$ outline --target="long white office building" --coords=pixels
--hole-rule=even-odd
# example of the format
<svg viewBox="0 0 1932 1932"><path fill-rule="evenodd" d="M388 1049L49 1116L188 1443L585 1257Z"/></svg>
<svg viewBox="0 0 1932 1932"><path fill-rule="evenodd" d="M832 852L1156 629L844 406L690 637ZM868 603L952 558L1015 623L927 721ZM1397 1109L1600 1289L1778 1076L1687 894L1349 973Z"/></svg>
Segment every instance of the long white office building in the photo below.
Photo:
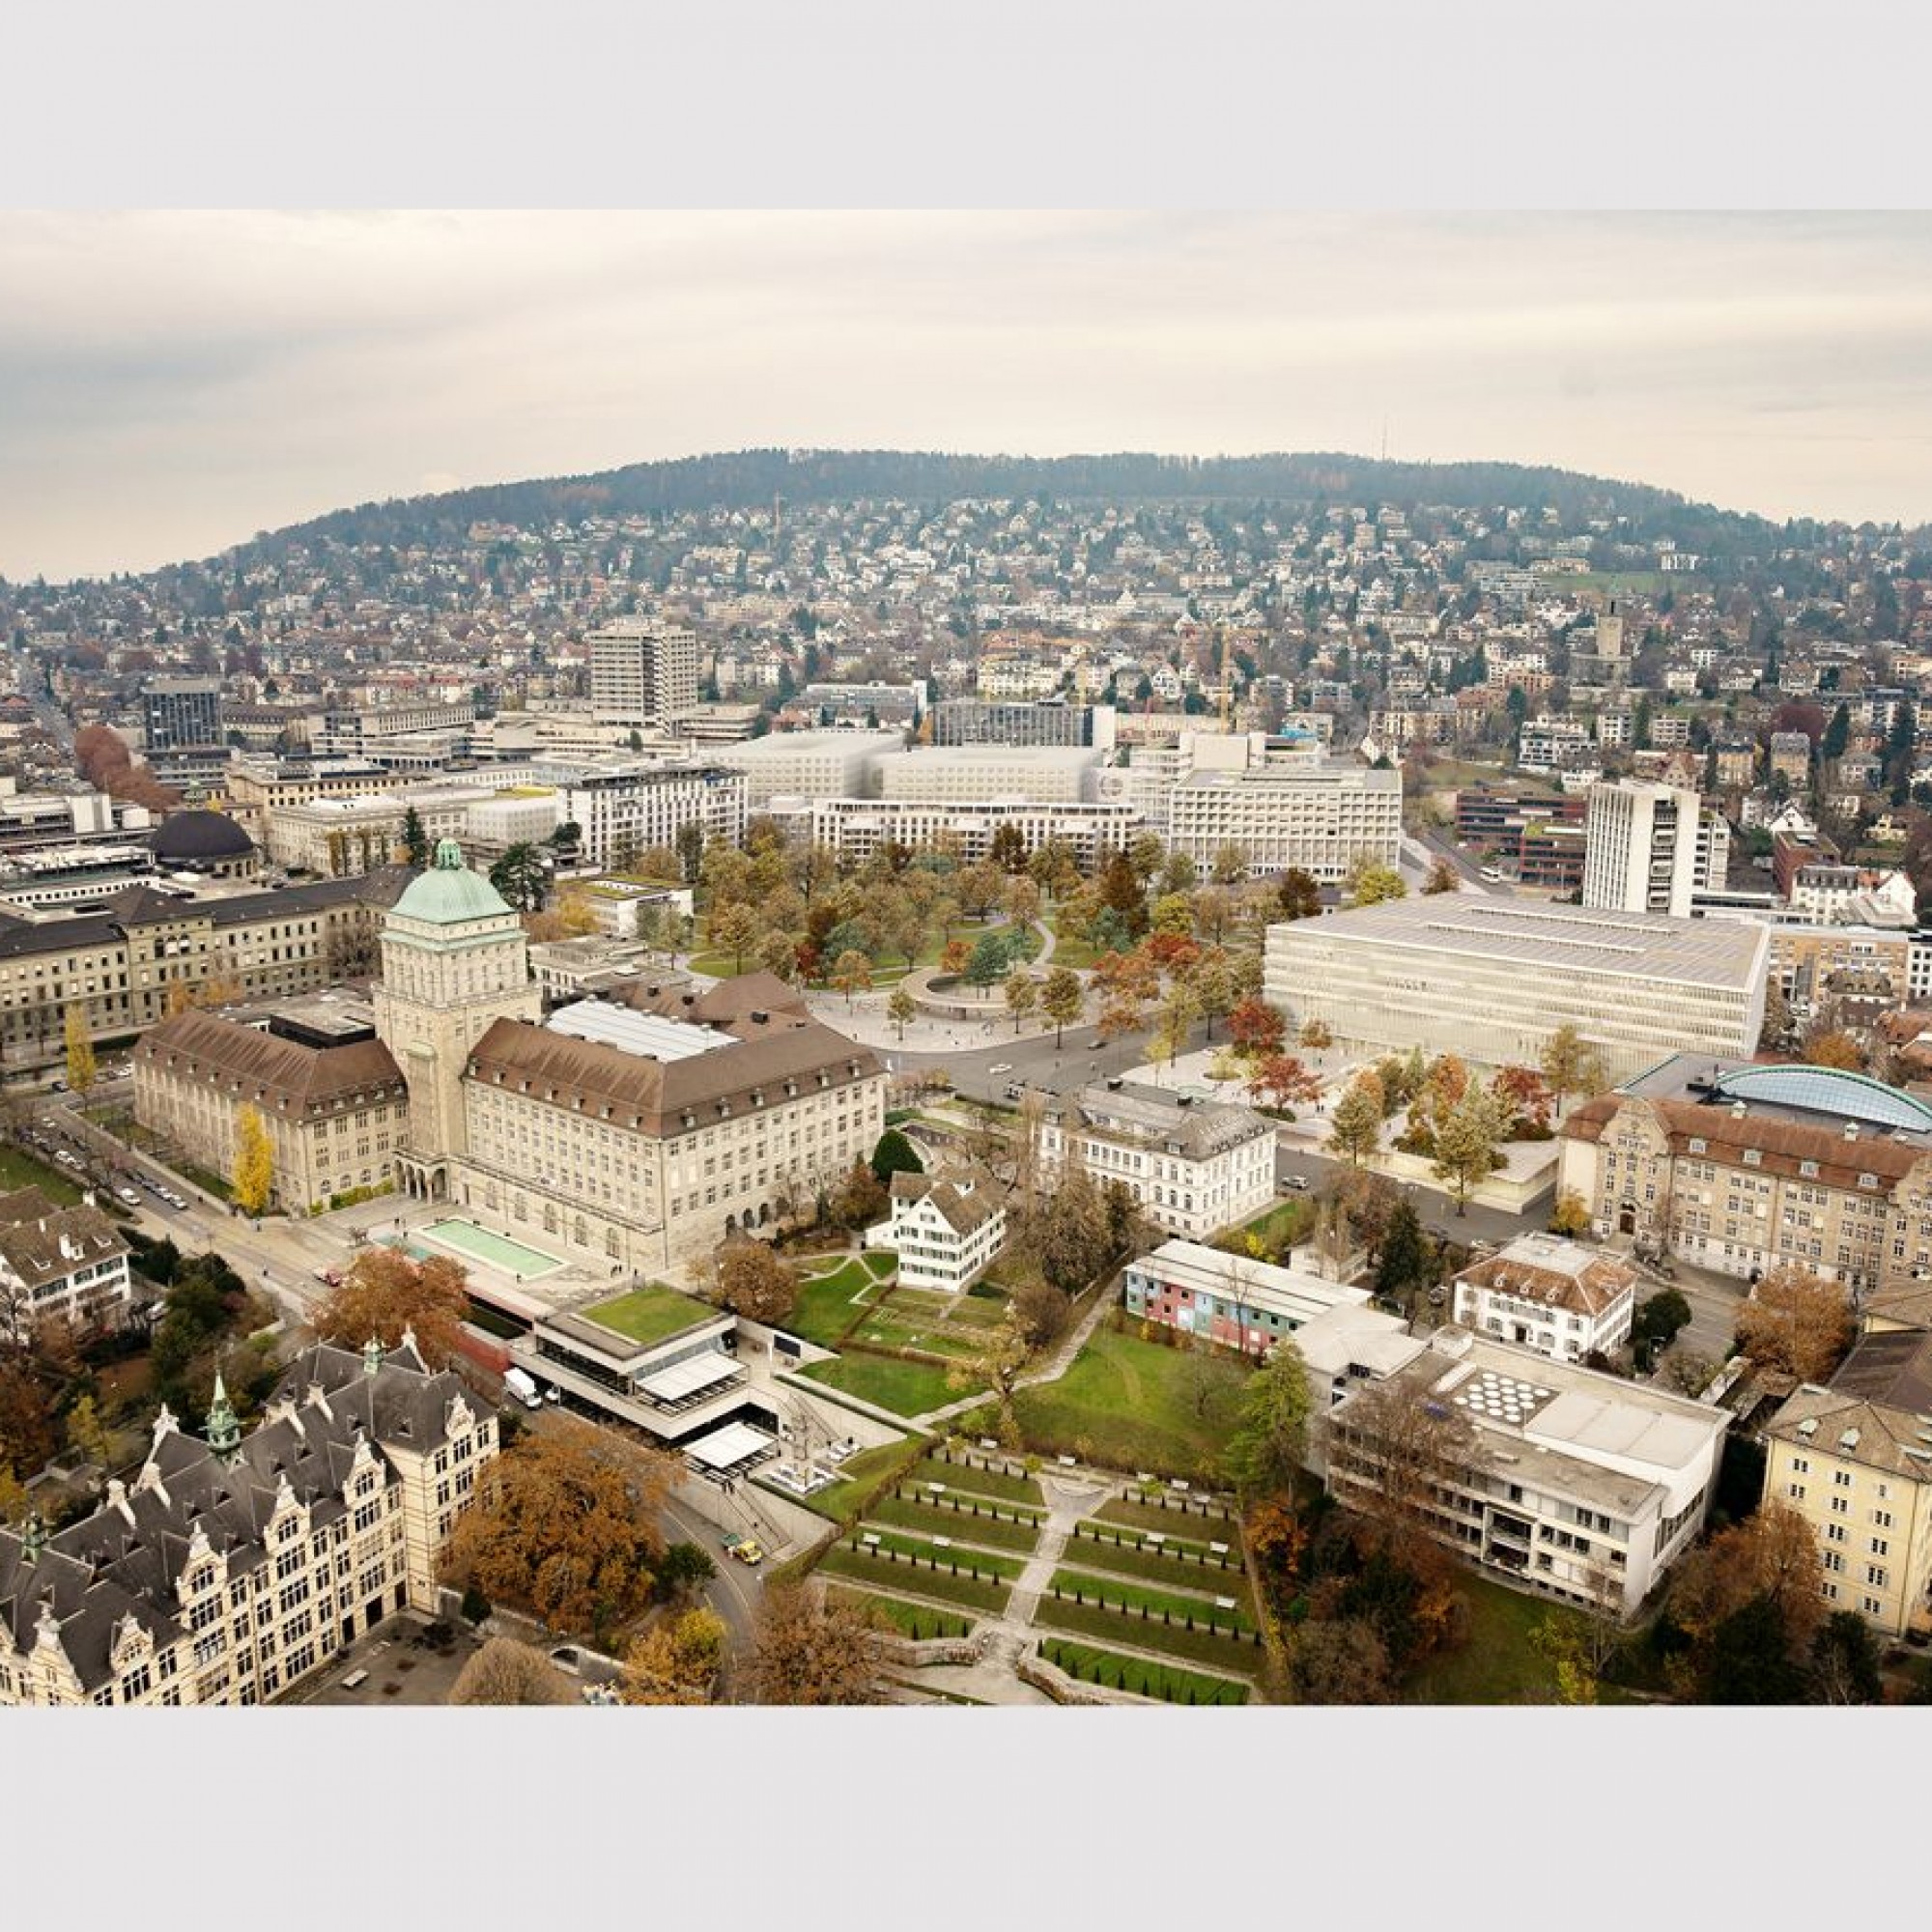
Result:
<svg viewBox="0 0 1932 1932"><path fill-rule="evenodd" d="M1050 840L1065 840L1082 868L1091 870L1101 856L1122 848L1142 826L1141 816L1126 805L1001 800L960 804L854 798L818 799L809 808L812 838L841 858L861 863L881 846L898 844L913 850L949 851L967 865L989 856L995 833L1004 825L1016 825L1030 853Z"/></svg>
<svg viewBox="0 0 1932 1932"><path fill-rule="evenodd" d="M1535 1065L1553 1033L1568 1023L1598 1052L1612 1082L1630 1078L1681 1050L1746 1057L1755 1050L1763 1015L1770 931L1753 923L1445 895L1412 897L1268 928L1264 993L1297 1027L1321 1019L1342 1044L1372 1054L1452 1051L1477 1065Z"/></svg>
<svg viewBox="0 0 1932 1932"><path fill-rule="evenodd" d="M777 797L816 799L864 798L877 795L875 765L882 756L904 750L903 732L829 729L781 733L714 748L714 761L746 774L748 803L754 810Z"/></svg>
<svg viewBox="0 0 1932 1932"><path fill-rule="evenodd" d="M923 748L885 754L874 760L879 797L939 803L967 803L992 799L1017 798L1037 803L1070 803L1093 799L1101 753L1090 748L1023 748L996 745L973 745L942 748Z"/></svg>
<svg viewBox="0 0 1932 1932"><path fill-rule="evenodd" d="M1403 791L1400 772L1341 763L1265 764L1239 771L1197 771L1175 786L1169 809L1169 844L1205 870L1224 844L1241 847L1253 871L1270 873L1298 868L1324 882L1340 882L1359 861L1394 867L1401 847Z"/></svg>

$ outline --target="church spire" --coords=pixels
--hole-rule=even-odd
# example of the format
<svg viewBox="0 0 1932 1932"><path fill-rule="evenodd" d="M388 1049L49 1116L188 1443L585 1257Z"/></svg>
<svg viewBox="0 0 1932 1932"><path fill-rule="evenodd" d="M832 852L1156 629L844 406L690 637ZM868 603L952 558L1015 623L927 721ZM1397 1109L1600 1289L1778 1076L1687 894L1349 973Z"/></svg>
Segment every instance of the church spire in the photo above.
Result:
<svg viewBox="0 0 1932 1932"><path fill-rule="evenodd" d="M225 1462L232 1460L239 1450L241 1439L239 1419L226 1392L222 1378L217 1369L213 1388L213 1399L206 1419L206 1436L209 1446L217 1458Z"/></svg>

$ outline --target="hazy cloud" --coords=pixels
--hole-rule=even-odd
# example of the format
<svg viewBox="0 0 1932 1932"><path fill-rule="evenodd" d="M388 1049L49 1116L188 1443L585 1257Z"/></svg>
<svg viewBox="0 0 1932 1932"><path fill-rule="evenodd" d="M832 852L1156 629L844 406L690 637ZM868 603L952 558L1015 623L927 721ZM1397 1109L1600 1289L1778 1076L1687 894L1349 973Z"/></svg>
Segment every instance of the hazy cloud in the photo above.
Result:
<svg viewBox="0 0 1932 1932"><path fill-rule="evenodd" d="M1022 451L1349 449L1416 458L1511 458L1635 478L1769 513L1932 520L1920 447L1932 431L1932 222L1925 215L334 213L0 213L0 572L59 577L207 554L256 530L365 498L759 443Z"/></svg>

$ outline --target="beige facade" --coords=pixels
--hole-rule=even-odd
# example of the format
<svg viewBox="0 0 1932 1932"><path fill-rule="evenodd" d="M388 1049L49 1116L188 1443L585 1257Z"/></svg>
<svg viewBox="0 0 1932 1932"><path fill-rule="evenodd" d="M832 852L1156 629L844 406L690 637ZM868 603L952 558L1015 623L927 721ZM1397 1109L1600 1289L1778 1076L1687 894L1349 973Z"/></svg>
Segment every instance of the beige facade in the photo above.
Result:
<svg viewBox="0 0 1932 1932"><path fill-rule="evenodd" d="M431 1375L409 1344L384 1358L319 1345L295 1360L257 1428L243 1439L218 1384L206 1442L186 1435L164 1408L148 1457L132 1484L111 1481L101 1509L49 1538L34 1522L0 1531L0 1706L251 1705L269 1701L325 1665L359 1636L403 1607L433 1613L439 1605L437 1556L480 1470L497 1452L497 1423L448 1374Z"/></svg>
<svg viewBox="0 0 1932 1932"><path fill-rule="evenodd" d="M462 1082L466 1062L478 1039L500 1018L535 1019L541 997L528 977L527 943L517 915L484 878L466 867L457 844L446 839L437 849L434 865L404 893L384 921L381 936L382 978L374 992L377 1031L409 1086L409 1127L401 1171L406 1187L434 1199L448 1192L447 1162L465 1151L467 1136Z"/></svg>
<svg viewBox="0 0 1932 1932"><path fill-rule="evenodd" d="M396 1161L409 1115L408 1093L390 1054L376 1040L318 1049L275 1035L235 1017L188 1011L164 1021L142 1038L133 1055L136 1120L180 1157L222 1178L233 1174L242 1111L251 1106L262 1120L272 1146L272 1203L288 1212L320 1212L336 1197L364 1189L385 1190L394 1184Z"/></svg>
<svg viewBox="0 0 1932 1932"><path fill-rule="evenodd" d="M1880 1135L1843 1131L1684 1101L1612 1094L1575 1109L1564 1124L1560 1185L1582 1195L1599 1236L1622 1233L1705 1267L1744 1278L1785 1263L1801 1264L1861 1292L1872 1291L1921 1266L1932 1271L1932 1153Z"/></svg>
<svg viewBox="0 0 1932 1932"><path fill-rule="evenodd" d="M750 975L696 997L667 993L657 1011L715 1037L702 1051L655 1058L621 1045L502 1021L473 1047L464 1087L467 1151L452 1166L451 1198L534 1235L627 1268L668 1265L672 1258L707 1254L735 1232L769 1228L789 1209L837 1185L857 1159L870 1156L884 1128L886 1075L876 1056L806 1015L787 987L766 975Z"/></svg>
<svg viewBox="0 0 1932 1932"><path fill-rule="evenodd" d="M213 984L230 998L268 999L308 992L373 965L376 923L404 881L391 871L282 891L176 899L138 885L114 895L104 912L14 923L0 921L0 1065L10 1069L59 1065L63 1057L67 1010L80 1009L94 1040L120 1038L144 1031Z"/></svg>
<svg viewBox="0 0 1932 1932"><path fill-rule="evenodd" d="M1893 1636L1932 1629L1932 1385L1927 1379L1932 1334L1897 1331L1862 1337L1829 1387L1803 1384L1782 1406L1765 1435L1767 1457L1763 1499L1796 1510L1813 1529L1825 1574L1821 1588L1830 1608L1857 1612L1881 1633Z"/></svg>

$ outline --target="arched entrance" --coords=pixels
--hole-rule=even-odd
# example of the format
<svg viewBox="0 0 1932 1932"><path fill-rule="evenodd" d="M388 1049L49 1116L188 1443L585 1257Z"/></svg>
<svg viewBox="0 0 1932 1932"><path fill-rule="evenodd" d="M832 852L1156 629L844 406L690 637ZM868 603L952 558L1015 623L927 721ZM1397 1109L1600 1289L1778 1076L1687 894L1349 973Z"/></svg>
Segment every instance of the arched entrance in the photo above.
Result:
<svg viewBox="0 0 1932 1932"><path fill-rule="evenodd" d="M1635 1208L1633 1203L1625 1203L1619 1210L1618 1227L1620 1232L1629 1235L1635 1233Z"/></svg>

